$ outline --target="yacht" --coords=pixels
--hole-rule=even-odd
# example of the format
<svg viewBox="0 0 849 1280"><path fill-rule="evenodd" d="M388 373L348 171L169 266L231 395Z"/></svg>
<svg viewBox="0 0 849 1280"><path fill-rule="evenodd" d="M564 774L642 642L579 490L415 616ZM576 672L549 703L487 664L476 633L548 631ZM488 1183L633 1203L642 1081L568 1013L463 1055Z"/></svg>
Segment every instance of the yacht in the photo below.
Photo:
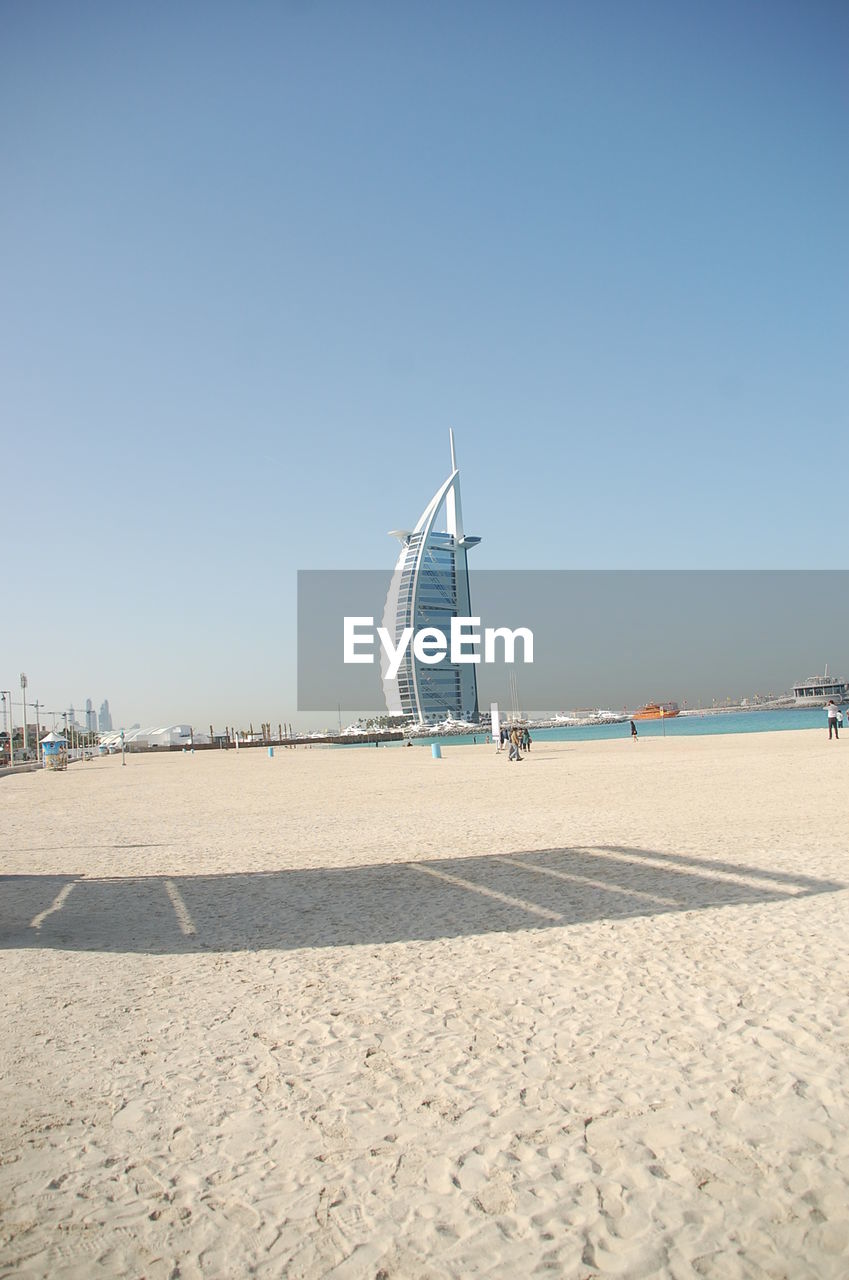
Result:
<svg viewBox="0 0 849 1280"><path fill-rule="evenodd" d="M796 706L817 706L824 705L828 700L832 700L838 704L849 702L849 682L843 680L828 674L828 668L826 664L825 674L813 676L793 686Z"/></svg>

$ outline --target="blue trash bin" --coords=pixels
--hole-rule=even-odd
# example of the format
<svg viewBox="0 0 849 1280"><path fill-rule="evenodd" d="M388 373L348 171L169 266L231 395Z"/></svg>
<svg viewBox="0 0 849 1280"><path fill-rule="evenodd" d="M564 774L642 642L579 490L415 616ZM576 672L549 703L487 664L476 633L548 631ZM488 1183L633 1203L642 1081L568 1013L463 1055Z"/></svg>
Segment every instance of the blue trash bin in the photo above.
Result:
<svg viewBox="0 0 849 1280"><path fill-rule="evenodd" d="M432 753L432 757L435 759L441 759L441 747L439 743L434 743L431 747Z"/></svg>
<svg viewBox="0 0 849 1280"><path fill-rule="evenodd" d="M273 746L268 746L268 757L272 759L274 754L274 750Z"/></svg>

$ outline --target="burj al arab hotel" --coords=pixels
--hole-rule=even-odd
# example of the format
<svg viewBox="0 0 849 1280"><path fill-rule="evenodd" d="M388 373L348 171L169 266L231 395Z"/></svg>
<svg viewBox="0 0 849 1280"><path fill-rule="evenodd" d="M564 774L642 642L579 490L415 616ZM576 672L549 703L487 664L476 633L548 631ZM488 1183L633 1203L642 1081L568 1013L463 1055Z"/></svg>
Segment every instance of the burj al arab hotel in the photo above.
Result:
<svg viewBox="0 0 849 1280"><path fill-rule="evenodd" d="M449 431L452 471L429 502L413 531L391 531L403 543L386 600L383 623L396 645L405 628L411 627L415 635L421 628L434 627L448 635L452 616L467 617L471 615L467 551L481 540L464 534L459 475L456 458L453 431ZM382 676L386 704L390 715L401 715L426 723L452 718L476 722L478 718L476 667L473 663L451 663L447 656L435 666L420 662L409 645L396 675L389 678L387 657L382 660Z"/></svg>

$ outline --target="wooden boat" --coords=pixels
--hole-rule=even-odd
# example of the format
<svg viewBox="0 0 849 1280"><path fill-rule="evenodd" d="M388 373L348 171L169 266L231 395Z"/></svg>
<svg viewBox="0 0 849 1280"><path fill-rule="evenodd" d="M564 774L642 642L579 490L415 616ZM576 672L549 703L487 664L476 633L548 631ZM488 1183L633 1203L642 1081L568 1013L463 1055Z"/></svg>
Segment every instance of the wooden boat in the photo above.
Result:
<svg viewBox="0 0 849 1280"><path fill-rule="evenodd" d="M649 702L632 713L630 718L636 720L651 720L671 718L680 715L680 709L675 701L661 704Z"/></svg>

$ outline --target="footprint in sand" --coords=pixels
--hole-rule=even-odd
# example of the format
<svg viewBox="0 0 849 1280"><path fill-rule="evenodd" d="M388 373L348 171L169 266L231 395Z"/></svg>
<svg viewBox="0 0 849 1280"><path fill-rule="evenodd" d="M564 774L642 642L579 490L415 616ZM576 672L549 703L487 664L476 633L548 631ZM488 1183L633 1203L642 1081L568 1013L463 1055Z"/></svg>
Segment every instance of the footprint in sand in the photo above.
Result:
<svg viewBox="0 0 849 1280"><path fill-rule="evenodd" d="M482 1212L491 1216L496 1216L511 1212L515 1208L516 1202L515 1196L507 1176L500 1174L496 1174L483 1186L479 1189L475 1198L475 1202Z"/></svg>
<svg viewBox="0 0 849 1280"><path fill-rule="evenodd" d="M260 1224L261 1220L259 1213L253 1208L243 1202L215 1200L206 1202L214 1212L219 1213L229 1222L245 1230L256 1231Z"/></svg>

